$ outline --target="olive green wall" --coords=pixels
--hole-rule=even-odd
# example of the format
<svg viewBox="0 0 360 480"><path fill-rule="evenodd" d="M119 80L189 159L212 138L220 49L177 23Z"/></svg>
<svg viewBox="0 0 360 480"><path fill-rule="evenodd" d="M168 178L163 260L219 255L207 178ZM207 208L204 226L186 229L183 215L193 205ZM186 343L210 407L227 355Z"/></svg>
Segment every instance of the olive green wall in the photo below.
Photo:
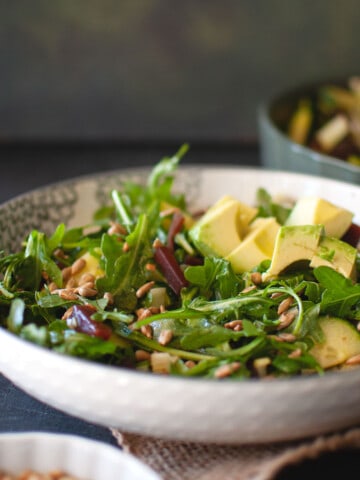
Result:
<svg viewBox="0 0 360 480"><path fill-rule="evenodd" d="M0 0L0 136L4 139L10 138L61 139L68 138L129 139L214 140L235 141L252 140L257 137L256 110L259 103L281 89L304 82L351 73L360 73L360 0L203 0L116 0Z"/></svg>

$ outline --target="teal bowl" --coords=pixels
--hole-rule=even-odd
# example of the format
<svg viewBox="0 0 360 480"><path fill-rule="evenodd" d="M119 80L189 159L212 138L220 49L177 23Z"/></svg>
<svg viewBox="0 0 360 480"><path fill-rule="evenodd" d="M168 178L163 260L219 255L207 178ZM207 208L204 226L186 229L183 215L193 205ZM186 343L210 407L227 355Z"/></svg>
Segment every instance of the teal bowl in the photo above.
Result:
<svg viewBox="0 0 360 480"><path fill-rule="evenodd" d="M285 132L285 127L288 123L291 116L299 99L305 96L310 97L315 95L316 89L322 84L318 83L310 86L288 91L259 106L258 111L258 126L261 164L268 169L288 171L303 173L340 180L360 185L360 167L335 157L320 153L308 147L296 143L289 138Z"/></svg>

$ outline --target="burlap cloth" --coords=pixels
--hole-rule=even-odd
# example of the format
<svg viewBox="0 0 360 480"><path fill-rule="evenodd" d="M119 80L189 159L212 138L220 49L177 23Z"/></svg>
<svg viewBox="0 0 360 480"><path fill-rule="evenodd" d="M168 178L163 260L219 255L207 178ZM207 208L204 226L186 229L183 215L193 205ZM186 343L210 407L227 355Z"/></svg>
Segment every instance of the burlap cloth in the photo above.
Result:
<svg viewBox="0 0 360 480"><path fill-rule="evenodd" d="M163 480L275 480L276 476L287 466L299 464L308 459L314 459L329 452L334 452L347 449L359 449L360 455L360 426L346 431L334 433L300 441L259 445L241 445L237 446L191 443L179 441L171 441L148 437L130 433L125 433L113 428L112 432L120 447L132 454L159 474ZM352 478L360 478L356 476Z"/></svg>

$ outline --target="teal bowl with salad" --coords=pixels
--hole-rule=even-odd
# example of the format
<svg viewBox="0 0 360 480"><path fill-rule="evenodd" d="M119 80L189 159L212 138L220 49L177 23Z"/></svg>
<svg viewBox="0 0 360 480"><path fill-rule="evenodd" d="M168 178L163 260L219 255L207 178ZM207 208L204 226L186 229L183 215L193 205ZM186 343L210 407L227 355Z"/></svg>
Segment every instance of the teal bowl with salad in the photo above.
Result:
<svg viewBox="0 0 360 480"><path fill-rule="evenodd" d="M258 110L258 126L262 164L267 168L299 172L332 178L353 183L360 184L360 77L354 74L341 79L325 80L292 88L278 94L260 106Z"/></svg>

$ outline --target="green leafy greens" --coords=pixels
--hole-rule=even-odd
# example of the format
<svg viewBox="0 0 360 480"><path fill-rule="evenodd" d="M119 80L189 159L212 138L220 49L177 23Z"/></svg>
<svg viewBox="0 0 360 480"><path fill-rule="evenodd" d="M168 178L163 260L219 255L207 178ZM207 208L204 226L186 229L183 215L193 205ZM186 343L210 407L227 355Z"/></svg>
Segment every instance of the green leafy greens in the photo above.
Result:
<svg viewBox="0 0 360 480"><path fill-rule="evenodd" d="M344 319L352 325L360 319L360 286L328 267L322 266L312 269L307 265L299 272L263 282L260 275L269 267L267 260L250 272L236 274L228 260L213 255L203 256L191 240L186 221L195 221L188 209L185 194L174 192L174 179L181 159L189 149L184 144L173 156L164 158L152 169L145 183L124 182L122 188L109 193L111 204L94 211L94 224L69 229L61 223L50 237L37 230L30 232L21 251L6 255L3 251L0 256L0 321L2 326L23 339L64 354L124 367L183 376L221 378L224 372L232 379L269 376L299 375L306 371L322 373L321 368L311 353L312 346L325 340L319 321L322 316L331 315ZM284 223L292 208L275 202L263 187L257 193L258 217L275 217L280 224ZM322 258L330 261L335 254L323 251ZM281 308L285 301L288 306L283 316ZM82 264L79 273L74 266Z"/></svg>

